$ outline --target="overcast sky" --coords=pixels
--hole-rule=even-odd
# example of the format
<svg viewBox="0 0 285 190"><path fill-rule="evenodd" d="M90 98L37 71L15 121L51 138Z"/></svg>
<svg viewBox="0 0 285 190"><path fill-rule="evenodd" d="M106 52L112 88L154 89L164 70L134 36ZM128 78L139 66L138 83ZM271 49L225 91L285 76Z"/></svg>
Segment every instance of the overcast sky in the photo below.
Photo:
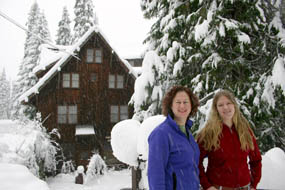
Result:
<svg viewBox="0 0 285 190"><path fill-rule="evenodd" d="M93 0L95 11L99 19L99 26L113 47L122 58L130 56L138 55L143 51L143 47L142 43L150 29L152 22L143 18L142 12L140 8L140 0ZM1 28L0 33L0 72L5 66L7 77L10 78L15 79L18 72L18 68L23 57L24 45L26 34L23 30L19 28L0 16L0 24ZM74 16L73 8L75 4L75 0L36 0L38 2L40 9L44 11L50 31L52 39L55 40L55 37L59 22L62 16L62 12L63 6L67 6L70 16L70 18L73 22ZM35 0L4 0L0 0L0 11L10 17L21 25L25 26L30 9Z"/></svg>

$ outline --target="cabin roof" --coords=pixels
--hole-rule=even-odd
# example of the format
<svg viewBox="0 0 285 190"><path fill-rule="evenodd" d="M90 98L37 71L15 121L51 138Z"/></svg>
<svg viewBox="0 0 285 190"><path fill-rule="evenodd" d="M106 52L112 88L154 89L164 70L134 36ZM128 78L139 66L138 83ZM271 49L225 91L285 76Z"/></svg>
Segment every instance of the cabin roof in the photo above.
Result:
<svg viewBox="0 0 285 190"><path fill-rule="evenodd" d="M62 48L56 54L56 52L51 56L50 54L49 60L45 59L42 57L41 61L38 67L35 68L33 72L39 72L40 70L44 70L51 65L51 69L42 77L41 77L35 85L24 93L19 97L18 101L23 102L28 102L29 98L36 94L38 94L41 89L42 88L59 72L72 57L76 57L76 53L80 51L80 50L91 37L94 33L96 33L101 36L103 40L105 40L111 49L113 54L117 55L117 56L122 62L128 70L130 75L134 78L137 78L138 75L135 69L131 66L127 60L121 58L116 52L113 47L110 46L110 44L107 39L103 33L97 25L95 25L88 30L74 45L70 46L66 46L65 48L60 47ZM43 45L42 50L47 49L47 45L45 48Z"/></svg>

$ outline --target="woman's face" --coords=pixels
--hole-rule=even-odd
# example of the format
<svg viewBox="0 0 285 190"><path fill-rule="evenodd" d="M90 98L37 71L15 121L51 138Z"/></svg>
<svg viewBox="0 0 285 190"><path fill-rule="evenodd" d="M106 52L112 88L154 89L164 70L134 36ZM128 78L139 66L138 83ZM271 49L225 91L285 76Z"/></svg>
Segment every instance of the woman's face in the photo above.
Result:
<svg viewBox="0 0 285 190"><path fill-rule="evenodd" d="M222 96L218 98L217 103L217 110L220 116L224 123L226 123L228 121L232 121L235 111L235 108L233 103L225 96Z"/></svg>
<svg viewBox="0 0 285 190"><path fill-rule="evenodd" d="M185 121L189 115L191 111L191 103L190 98L186 92L184 91L180 91L179 93L178 91L174 98L172 102L172 106L171 107L172 111L174 114L174 119L176 119L180 120Z"/></svg>

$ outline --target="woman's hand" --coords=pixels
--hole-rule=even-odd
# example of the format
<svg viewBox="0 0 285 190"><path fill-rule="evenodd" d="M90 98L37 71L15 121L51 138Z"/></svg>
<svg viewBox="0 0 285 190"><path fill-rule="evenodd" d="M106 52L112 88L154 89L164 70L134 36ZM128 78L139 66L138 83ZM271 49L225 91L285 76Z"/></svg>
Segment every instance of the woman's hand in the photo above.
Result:
<svg viewBox="0 0 285 190"><path fill-rule="evenodd" d="M216 190L218 189L213 186L210 187L206 190Z"/></svg>

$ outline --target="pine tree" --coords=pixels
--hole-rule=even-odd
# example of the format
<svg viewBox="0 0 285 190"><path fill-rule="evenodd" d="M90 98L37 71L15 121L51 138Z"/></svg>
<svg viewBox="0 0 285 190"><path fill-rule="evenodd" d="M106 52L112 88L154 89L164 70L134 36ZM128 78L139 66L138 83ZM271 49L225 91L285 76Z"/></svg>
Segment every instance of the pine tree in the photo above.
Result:
<svg viewBox="0 0 285 190"><path fill-rule="evenodd" d="M241 0L237 1L233 0L218 0L208 1L204 0L182 1L178 0L160 1L154 1L142 0L141 3L144 14L146 18L157 18L146 40L150 44L149 49L156 51L163 62L164 68L163 73L156 75L155 81L159 81L161 85L166 79L166 83L183 85L188 86L203 100L202 105L211 97L214 91L220 88L224 88L233 91L240 103L243 111L252 124L257 134L258 133L257 124L260 124L253 112L256 108L252 100L259 94L263 94L265 87L264 83L260 86L260 76L269 75L272 71L275 61L284 55L283 45L280 38L280 27L276 25L276 19L280 19L276 15L277 8L268 1L259 0L255 1ZM205 114L200 114L196 119L202 123L205 119ZM280 97L280 90L279 93L274 97ZM267 116L273 112L268 111ZM278 101L283 102L282 97ZM273 147L273 143L269 146Z"/></svg>
<svg viewBox="0 0 285 190"><path fill-rule="evenodd" d="M76 42L79 38L83 36L86 31L97 23L94 22L96 22L96 18L94 15L94 6L92 0L76 0L74 8L75 19L74 20L75 24L74 25L74 35L73 42Z"/></svg>
<svg viewBox="0 0 285 190"><path fill-rule="evenodd" d="M281 19L283 26L284 29L285 27L285 1L283 0L282 0L280 6Z"/></svg>
<svg viewBox="0 0 285 190"><path fill-rule="evenodd" d="M9 119L10 113L10 87L9 82L6 78L6 74L5 69L4 67L3 70L0 76L0 119Z"/></svg>
<svg viewBox="0 0 285 190"><path fill-rule="evenodd" d="M59 45L71 45L72 39L71 31L70 26L71 20L70 20L68 11L66 7L64 7L63 10L62 18L60 22L59 21L58 26L56 44Z"/></svg>
<svg viewBox="0 0 285 190"><path fill-rule="evenodd" d="M17 82L16 86L18 86L16 94L16 98L17 98L32 87L37 82L37 78L33 72L33 70L39 61L40 48L39 50L40 45L46 42L50 42L50 34L48 28L47 22L45 18L44 13L41 13L40 9L36 1L32 6L28 16L27 27L28 31L26 39L24 46L24 57L20 65ZM23 114L32 119L35 115L35 108L31 106L25 105L20 106L21 102L16 102L16 105L14 105L16 112L14 113L14 117L18 117Z"/></svg>

